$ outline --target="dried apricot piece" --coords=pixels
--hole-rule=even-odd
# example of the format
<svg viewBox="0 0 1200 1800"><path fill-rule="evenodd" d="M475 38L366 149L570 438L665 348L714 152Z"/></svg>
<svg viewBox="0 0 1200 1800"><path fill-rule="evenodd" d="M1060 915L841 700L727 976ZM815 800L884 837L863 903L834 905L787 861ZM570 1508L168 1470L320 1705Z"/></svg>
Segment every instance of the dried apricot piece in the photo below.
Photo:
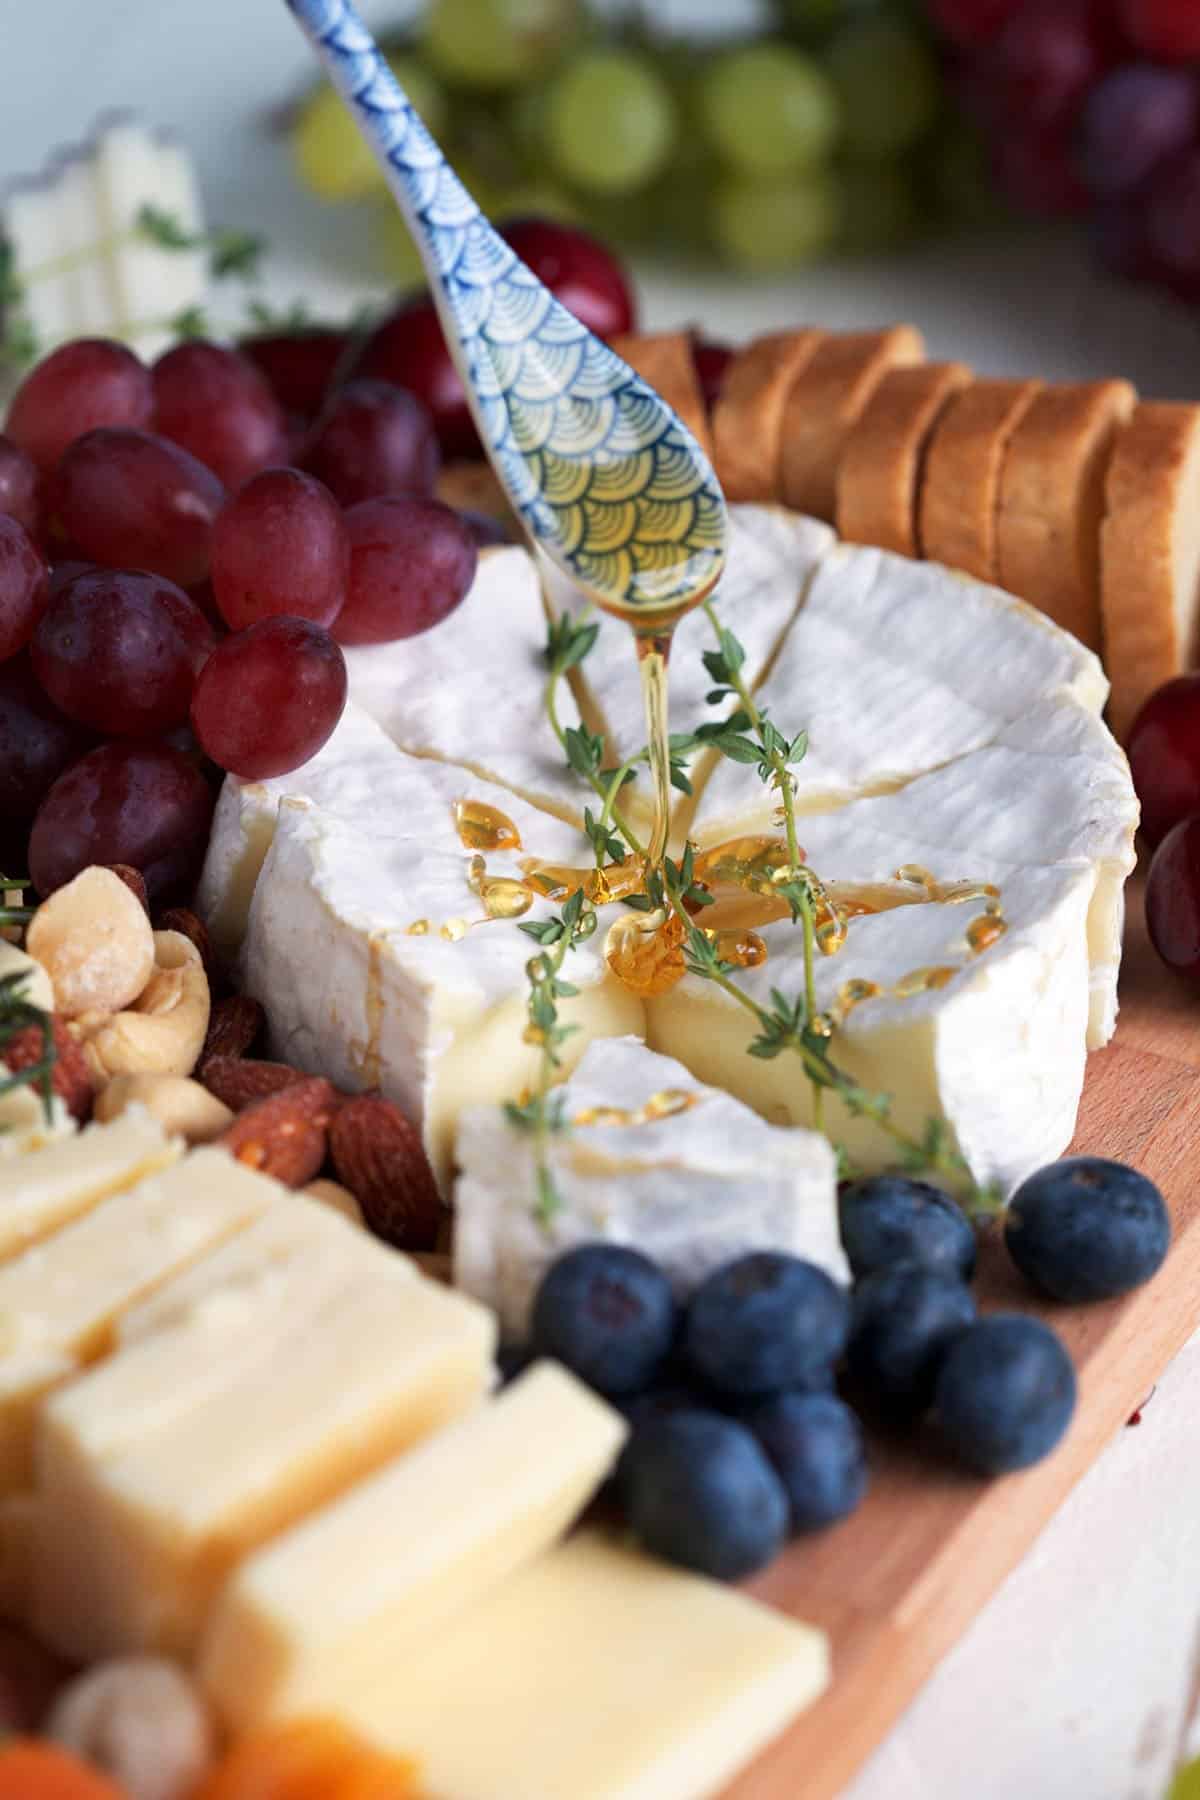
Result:
<svg viewBox="0 0 1200 1800"><path fill-rule="evenodd" d="M0 1800L128 1800L124 1791L95 1769L45 1740L13 1738L0 1747Z"/></svg>

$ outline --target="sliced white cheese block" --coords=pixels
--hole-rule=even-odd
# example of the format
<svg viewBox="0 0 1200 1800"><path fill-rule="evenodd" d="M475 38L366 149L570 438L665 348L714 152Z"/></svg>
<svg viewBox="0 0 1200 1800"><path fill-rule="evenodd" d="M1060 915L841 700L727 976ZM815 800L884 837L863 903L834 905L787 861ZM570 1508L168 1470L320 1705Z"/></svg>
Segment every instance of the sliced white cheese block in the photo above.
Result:
<svg viewBox="0 0 1200 1800"><path fill-rule="evenodd" d="M87 1126L82 1132L52 1142L6 1167L0 1190L0 1258L7 1257L46 1236L101 1201L176 1161L183 1151L182 1141L167 1138L159 1124L142 1107L135 1107L108 1124Z"/></svg>
<svg viewBox="0 0 1200 1800"><path fill-rule="evenodd" d="M263 1214L286 1190L214 1150L197 1150L181 1162L94 1206L87 1214L0 1267L0 1494L29 1484L32 1414L42 1395L109 1350L120 1314L175 1273Z"/></svg>
<svg viewBox="0 0 1200 1800"><path fill-rule="evenodd" d="M589 1532L577 1535L494 1590L453 1630L396 1669L386 1683L352 1697L343 1709L348 1722L388 1748L415 1757L429 1791L447 1800L616 1800L713 1800L748 1761L821 1694L829 1679L828 1647L824 1635L765 1607L745 1594L661 1564Z"/></svg>
<svg viewBox="0 0 1200 1800"><path fill-rule="evenodd" d="M238 1559L478 1400L490 1380L496 1326L484 1309L418 1275L411 1265L320 1204L294 1197L160 1291L125 1321L116 1353L43 1404L35 1428L35 1498L30 1599L32 1628L64 1652L84 1660L144 1648L184 1655L195 1645L216 1592Z"/></svg>
<svg viewBox="0 0 1200 1800"><path fill-rule="evenodd" d="M548 1222L537 1216L536 1158L530 1135L513 1126L500 1107L471 1107L460 1118L456 1150L460 1171L455 1191L454 1275L456 1284L497 1310L503 1332L512 1342L525 1339L536 1286L554 1258L578 1243L600 1239L634 1246L659 1262L683 1298L714 1268L751 1249L782 1249L816 1262L837 1279L849 1278L837 1224L835 1156L827 1139L812 1132L777 1129L719 1089L703 1085L680 1063L623 1038L593 1043L562 1091L561 1102L570 1130L549 1140L548 1164L561 1207Z"/></svg>
<svg viewBox="0 0 1200 1800"><path fill-rule="evenodd" d="M242 1564L218 1602L199 1657L200 1679L224 1721L234 1731L254 1730L270 1719L327 1713L424 1657L427 1648L464 1619L500 1581L547 1549L573 1521L609 1471L628 1432L624 1420L564 1370L547 1362L529 1370L495 1400L441 1431Z"/></svg>
<svg viewBox="0 0 1200 1800"><path fill-rule="evenodd" d="M25 1082L0 1095L0 1161L46 1148L56 1141L73 1134L76 1128L75 1122L58 1096L51 1096L49 1112L40 1093ZM0 1059L0 1085L9 1078L9 1070ZM0 1211L4 1200L0 1195Z"/></svg>

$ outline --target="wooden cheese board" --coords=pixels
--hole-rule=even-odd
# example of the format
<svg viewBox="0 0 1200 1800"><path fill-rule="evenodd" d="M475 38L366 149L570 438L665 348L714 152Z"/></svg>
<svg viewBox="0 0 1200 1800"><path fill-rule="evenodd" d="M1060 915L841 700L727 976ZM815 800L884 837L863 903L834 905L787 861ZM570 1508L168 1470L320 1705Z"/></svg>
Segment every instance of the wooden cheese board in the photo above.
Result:
<svg viewBox="0 0 1200 1800"><path fill-rule="evenodd" d="M1140 886L1131 885L1118 1031L1111 1045L1091 1057L1073 1149L1130 1161L1160 1184L1171 1207L1175 1235L1168 1261L1154 1280L1124 1300L1084 1307L1036 1304L992 1233L983 1245L976 1290L983 1309L1038 1311L1061 1332L1079 1374L1079 1405L1072 1428L1055 1455L1026 1473L986 1484L969 1478L939 1460L935 1444L872 1440L872 1489L853 1518L826 1536L794 1544L751 1588L760 1598L826 1630L832 1647L833 1677L825 1696L725 1792L731 1800L835 1800L945 1654L1024 1555L1066 1495L1143 1401L1166 1366L1200 1324L1200 999L1160 965L1146 937Z"/></svg>

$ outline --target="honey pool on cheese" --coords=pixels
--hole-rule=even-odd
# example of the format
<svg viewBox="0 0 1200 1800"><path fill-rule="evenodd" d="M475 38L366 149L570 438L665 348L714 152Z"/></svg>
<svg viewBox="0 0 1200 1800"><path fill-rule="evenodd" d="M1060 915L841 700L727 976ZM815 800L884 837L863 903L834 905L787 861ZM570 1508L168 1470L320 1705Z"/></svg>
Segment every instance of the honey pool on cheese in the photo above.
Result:
<svg viewBox="0 0 1200 1800"><path fill-rule="evenodd" d="M195 1645L217 1590L238 1560L434 1429L477 1403L490 1382L496 1325L482 1307L423 1278L410 1263L319 1204L286 1194L283 1203L127 1314L113 1355L41 1405L34 1433L34 1499L28 1584L29 1624L46 1642L81 1661L143 1649L186 1655Z"/></svg>
<svg viewBox="0 0 1200 1800"><path fill-rule="evenodd" d="M1124 879L1132 868L1137 809L1125 759L1097 716L1107 689L1095 656L1018 600L944 569L834 542L824 529L771 509L735 508L730 563L715 602L733 630L751 641L746 670L781 730L809 729L809 754L798 768L801 844L831 890L866 881L895 893L851 917L843 948L818 966L818 1001L840 1024L838 1059L874 1091L894 1094L897 1118L916 1131L940 1113L978 1180L1011 1186L1069 1142L1087 1049L1107 1041L1115 1022ZM469 854L453 835L456 798L505 805L544 861L587 867L591 847L563 821L563 791L589 797L566 773L542 709L535 568L515 549L483 558L472 595L441 627L410 643L354 652L351 690L418 756L403 754L353 709L310 767L258 788L226 783L205 875L204 907L235 939L252 888L241 964L248 986L267 1006L278 1052L354 1087L379 1084L418 1118L445 1186L462 1109L518 1098L535 1074L538 1050L524 1041L527 941L508 921L486 920ZM566 1074L593 1041L634 1034L780 1125L806 1123L806 1087L795 1060L747 1057L748 1025L725 996L694 978L643 998L618 983L603 961L604 934L623 910L613 905L566 974L582 991L563 1011L579 1029L567 1042ZM703 850L781 830L772 793L753 766L701 757L674 820ZM582 716L612 725L612 758L636 744L637 681L620 626L606 620L595 650L572 677ZM698 613L681 625L674 658L673 730L701 723L707 621ZM801 992L800 934L787 924L764 924L765 965L739 968L736 979L758 997ZM867 1169L891 1161L891 1142L875 1128L838 1117L833 1128ZM434 929L410 936L418 917L465 924L453 942ZM507 880L523 873L521 857L504 853L485 862ZM529 775L529 760L559 769L553 794ZM405 817L421 818L421 839L404 836ZM472 770L471 731L488 752ZM554 814L524 804L533 791ZM511 788L483 783L479 767Z"/></svg>

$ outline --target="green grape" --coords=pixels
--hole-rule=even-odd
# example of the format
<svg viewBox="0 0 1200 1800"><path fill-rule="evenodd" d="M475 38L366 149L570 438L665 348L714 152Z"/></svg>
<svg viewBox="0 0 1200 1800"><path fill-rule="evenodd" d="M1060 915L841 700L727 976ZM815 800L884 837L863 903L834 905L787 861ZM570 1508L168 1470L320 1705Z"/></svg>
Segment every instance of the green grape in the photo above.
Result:
<svg viewBox="0 0 1200 1800"><path fill-rule="evenodd" d="M662 169L671 155L677 132L677 112L669 91L645 56L619 49L594 49L578 57L556 77L547 96L545 130L547 152L557 176L585 192L620 194L642 187Z"/></svg>
<svg viewBox="0 0 1200 1800"><path fill-rule="evenodd" d="M432 0L423 27L424 47L436 71L450 84L485 90L512 88L544 74L570 45L580 31L583 15L581 0Z"/></svg>
<svg viewBox="0 0 1200 1800"><path fill-rule="evenodd" d="M844 0L784 0L781 9L783 19L787 26L806 41L817 41L826 36L843 20L845 11Z"/></svg>
<svg viewBox="0 0 1200 1800"><path fill-rule="evenodd" d="M827 67L842 100L844 144L851 156L883 159L908 148L935 124L940 110L940 82L936 59L921 37L898 23L881 19L858 22L838 35L828 51Z"/></svg>
<svg viewBox="0 0 1200 1800"><path fill-rule="evenodd" d="M761 271L785 268L814 259L831 246L839 229L840 207L836 178L826 169L770 182L727 176L718 179L711 196L711 237L724 260L748 270Z"/></svg>
<svg viewBox="0 0 1200 1800"><path fill-rule="evenodd" d="M355 200L385 187L384 177L360 129L339 94L332 87L323 86L312 93L301 108L293 128L292 148L299 178L319 198L331 201ZM436 136L445 127L446 99L440 84L417 58L400 54L388 57L389 64L431 132Z"/></svg>
<svg viewBox="0 0 1200 1800"><path fill-rule="evenodd" d="M839 135L839 102L836 90L818 65L799 50L779 42L765 42L721 53L713 62L700 83L698 98L699 118L707 140L722 162L739 174L771 178L814 167L825 160Z"/></svg>
<svg viewBox="0 0 1200 1800"><path fill-rule="evenodd" d="M1200 1757L1181 1767L1176 1773L1167 1800L1200 1800Z"/></svg>
<svg viewBox="0 0 1200 1800"><path fill-rule="evenodd" d="M913 173L902 161L847 165L840 171L841 207L840 242L848 250L867 253L894 249L909 241L915 235L919 218L919 205Z"/></svg>
<svg viewBox="0 0 1200 1800"><path fill-rule="evenodd" d="M986 143L977 129L964 120L951 120L930 145L927 158L931 176L930 186L938 211L949 225L962 229L992 227L1003 222L1006 216L1004 202L993 180Z"/></svg>

